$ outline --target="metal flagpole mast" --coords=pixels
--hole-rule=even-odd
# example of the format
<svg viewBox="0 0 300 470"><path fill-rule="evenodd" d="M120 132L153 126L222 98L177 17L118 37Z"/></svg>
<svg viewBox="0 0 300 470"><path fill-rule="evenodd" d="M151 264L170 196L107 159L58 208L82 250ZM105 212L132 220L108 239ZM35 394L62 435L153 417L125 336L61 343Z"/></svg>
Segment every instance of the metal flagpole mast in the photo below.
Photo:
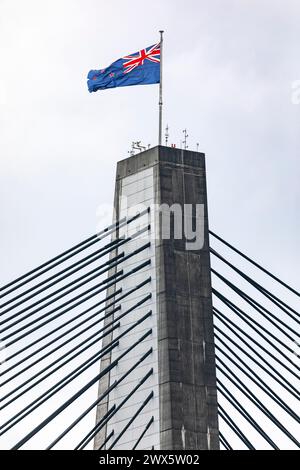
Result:
<svg viewBox="0 0 300 470"><path fill-rule="evenodd" d="M163 35L164 31L160 29L159 34L160 32L160 75L159 94L159 135L158 144L162 146L162 104L163 106L162 97L162 79L163 53Z"/></svg>

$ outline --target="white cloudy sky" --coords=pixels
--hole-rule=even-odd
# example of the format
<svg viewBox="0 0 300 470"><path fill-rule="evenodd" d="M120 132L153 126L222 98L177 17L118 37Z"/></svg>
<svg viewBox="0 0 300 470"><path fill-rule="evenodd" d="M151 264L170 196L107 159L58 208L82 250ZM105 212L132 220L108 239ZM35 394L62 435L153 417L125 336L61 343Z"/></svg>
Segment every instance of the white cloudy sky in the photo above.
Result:
<svg viewBox="0 0 300 470"><path fill-rule="evenodd" d="M97 225L96 210L101 203L111 203L116 162L125 157L132 141L138 140L155 145L157 136L157 86L125 88L89 94L86 87L86 74L90 69L104 66L123 55L155 42L160 28L165 28L164 116L170 127L171 141L180 144L183 127L188 128L190 149L198 142L207 156L210 227L240 246L293 284L297 283L300 268L296 258L299 235L299 145L300 105L291 104L292 82L300 78L299 53L299 26L300 6L298 1L248 0L135 1L67 0L36 1L1 0L0 33L1 63L0 89L1 111L1 278L8 280L89 234L94 232Z"/></svg>
<svg viewBox="0 0 300 470"><path fill-rule="evenodd" d="M111 2L100 0L0 0L0 74L1 242L1 281L8 281L96 231L101 222L97 217L98 206L112 203L116 162L127 156L133 139L156 145L158 86L130 87L89 94L86 85L86 75L90 69L103 67L120 57L158 41L158 29L165 29L164 84L164 123L170 126L170 141L180 145L183 128L188 128L190 149L195 149L198 141L200 150L206 152L210 227L296 287L299 277L299 156L300 104L292 104L292 84L299 79L300 2L296 0L180 0L118 0Z"/></svg>

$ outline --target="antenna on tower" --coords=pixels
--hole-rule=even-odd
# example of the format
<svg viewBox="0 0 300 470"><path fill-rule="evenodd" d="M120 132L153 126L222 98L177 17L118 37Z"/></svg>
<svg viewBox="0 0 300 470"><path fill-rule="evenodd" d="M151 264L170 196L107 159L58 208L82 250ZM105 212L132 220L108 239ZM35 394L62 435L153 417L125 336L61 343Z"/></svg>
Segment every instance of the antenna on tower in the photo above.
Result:
<svg viewBox="0 0 300 470"><path fill-rule="evenodd" d="M169 130L168 123L165 129L165 143L166 147L168 144L169 134Z"/></svg>
<svg viewBox="0 0 300 470"><path fill-rule="evenodd" d="M133 141L132 143L131 150L127 152L131 155L129 156L134 156L135 154L135 150L138 150L140 152L147 150L147 148L148 146L148 150L150 147L150 143L147 147L145 146L141 144L141 141Z"/></svg>
<svg viewBox="0 0 300 470"><path fill-rule="evenodd" d="M199 152L199 142L198 144L197 142L196 147L197 152Z"/></svg>
<svg viewBox="0 0 300 470"><path fill-rule="evenodd" d="M134 156L135 155L134 148L134 144L136 143L132 142L131 149L127 152L131 155L129 156Z"/></svg>
<svg viewBox="0 0 300 470"><path fill-rule="evenodd" d="M141 153L142 151L148 149L145 146L141 145L141 141L135 141L137 142L132 142L132 149L135 149L140 151Z"/></svg>
<svg viewBox="0 0 300 470"><path fill-rule="evenodd" d="M187 140L188 136L187 131L186 129L183 130L184 138L184 139L182 143L183 143L185 151L187 148L188 150Z"/></svg>

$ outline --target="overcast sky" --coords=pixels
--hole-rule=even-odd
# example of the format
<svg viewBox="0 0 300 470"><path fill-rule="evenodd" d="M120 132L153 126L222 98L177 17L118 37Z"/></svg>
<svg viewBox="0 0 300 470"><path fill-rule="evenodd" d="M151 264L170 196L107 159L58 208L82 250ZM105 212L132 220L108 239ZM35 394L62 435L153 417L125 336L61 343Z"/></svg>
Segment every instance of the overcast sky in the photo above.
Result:
<svg viewBox="0 0 300 470"><path fill-rule="evenodd" d="M299 273L298 245L299 235L299 151L300 105L292 104L292 83L300 78L299 49L300 32L299 27L300 5L298 1L250 0L137 1L65 0L37 1L1 0L0 31L1 66L0 87L1 113L1 277L6 281L95 231L98 222L96 214L98 206L112 201L116 161L126 157L132 141L137 139L155 146L157 138L157 113L158 89L157 85L122 88L89 94L86 85L86 75L90 69L106 66L116 59L158 41L158 29L165 29L164 96L164 119L170 128L170 141L179 144L182 139L182 129L188 128L190 149L198 143L206 154L207 162L210 227L242 248L293 284L297 284Z"/></svg>
<svg viewBox="0 0 300 470"><path fill-rule="evenodd" d="M65 0L0 0L0 107L1 275L2 283L10 280L95 232L101 224L96 215L99 205L112 203L116 162L127 157L132 141L140 140L145 144L156 145L158 121L158 86L140 86L88 93L85 79L89 70L105 67L116 59L157 42L159 29L165 29L164 62L164 125L169 124L170 142L180 146L184 127L189 131L188 146L206 153L210 228L236 245L294 286L299 285L299 251L300 105L292 102L293 83L300 79L299 47L300 39L300 2L296 0L164 0L143 1Z"/></svg>

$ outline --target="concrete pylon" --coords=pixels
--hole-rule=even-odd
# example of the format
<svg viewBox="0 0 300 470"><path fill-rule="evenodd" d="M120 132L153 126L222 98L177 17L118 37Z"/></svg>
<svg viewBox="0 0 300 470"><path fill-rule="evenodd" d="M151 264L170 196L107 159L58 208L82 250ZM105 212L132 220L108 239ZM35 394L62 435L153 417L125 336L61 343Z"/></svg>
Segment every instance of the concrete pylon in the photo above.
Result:
<svg viewBox="0 0 300 470"><path fill-rule="evenodd" d="M115 219L130 216L150 206L150 211L124 229L120 228L115 237L128 237L145 228L143 235L135 238L121 246L112 256L124 251L125 256L150 242L150 246L124 261L121 266L125 274L148 260L150 264L118 282L106 292L109 296L122 287L122 295L148 279L146 284L120 301L121 309L113 315L119 316L151 293L151 297L120 320L120 327L105 338L103 345L108 344L150 311L151 315L120 339L119 344L101 360L101 370L105 369L121 354L151 328L151 333L99 381L99 396L139 360L152 347L151 353L117 386L98 404L96 422L99 423L110 409L124 400L149 370L153 370L149 377L100 430L94 439L94 448L132 449L139 439L137 449L192 450L219 449L216 379L208 225L205 156L201 153L160 146L120 161L117 166L115 197ZM139 414L129 423L151 392L154 393ZM193 231L198 235L192 240Z"/></svg>

